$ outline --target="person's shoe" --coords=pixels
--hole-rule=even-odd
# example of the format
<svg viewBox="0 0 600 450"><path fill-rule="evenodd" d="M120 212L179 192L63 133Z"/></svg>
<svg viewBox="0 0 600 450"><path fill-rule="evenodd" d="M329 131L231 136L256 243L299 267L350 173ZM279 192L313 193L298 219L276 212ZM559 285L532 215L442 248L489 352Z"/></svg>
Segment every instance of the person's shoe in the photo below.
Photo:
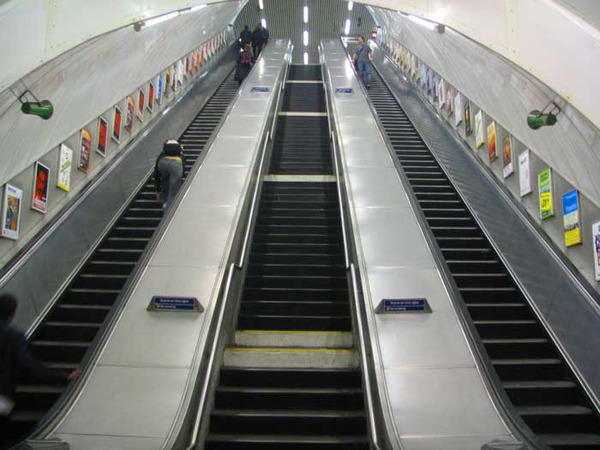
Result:
<svg viewBox="0 0 600 450"><path fill-rule="evenodd" d="M368 91L371 87L371 85L368 85L366 86L367 88Z"/></svg>

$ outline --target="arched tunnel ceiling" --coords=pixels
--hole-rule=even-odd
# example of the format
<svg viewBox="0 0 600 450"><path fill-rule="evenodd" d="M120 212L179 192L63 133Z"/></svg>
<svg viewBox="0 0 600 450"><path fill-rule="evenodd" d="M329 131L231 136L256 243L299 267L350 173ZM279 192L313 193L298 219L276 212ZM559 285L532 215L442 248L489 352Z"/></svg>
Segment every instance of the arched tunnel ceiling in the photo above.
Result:
<svg viewBox="0 0 600 450"><path fill-rule="evenodd" d="M387 8L421 16L447 25L500 54L528 71L570 102L600 128L600 91L592 88L596 83L595 78L600 69L600 31L591 24L598 23L600 2L583 0L487 0L483 1L463 0L376 0L361 2L376 7ZM0 67L0 91L9 87L35 68L68 50L94 37L148 18L198 5L200 1L169 0L35 0L11 0L0 4L0 59L3 63ZM218 0L203 0L206 5ZM240 6L246 2L255 0L239 0ZM584 13L589 21L581 19Z"/></svg>

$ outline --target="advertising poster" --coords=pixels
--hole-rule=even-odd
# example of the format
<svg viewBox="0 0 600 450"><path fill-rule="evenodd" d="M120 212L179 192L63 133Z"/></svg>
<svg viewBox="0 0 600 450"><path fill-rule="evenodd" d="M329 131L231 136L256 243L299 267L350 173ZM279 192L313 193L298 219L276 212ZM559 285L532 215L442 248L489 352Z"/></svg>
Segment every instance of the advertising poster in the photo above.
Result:
<svg viewBox="0 0 600 450"><path fill-rule="evenodd" d="M138 96L138 108L136 113L137 119L143 122L144 118L145 97L145 94L143 89L139 89Z"/></svg>
<svg viewBox="0 0 600 450"><path fill-rule="evenodd" d="M126 121L124 127L128 132L131 132L133 127L134 114L135 108L135 103L134 99L130 96L127 97L127 102Z"/></svg>
<svg viewBox="0 0 600 450"><path fill-rule="evenodd" d="M171 71L169 67L165 72L165 76L164 95L166 97L168 97L171 84Z"/></svg>
<svg viewBox="0 0 600 450"><path fill-rule="evenodd" d="M154 84L150 81L148 88L148 98L147 107L148 111L152 112L154 110L153 109L155 90Z"/></svg>
<svg viewBox="0 0 600 450"><path fill-rule="evenodd" d="M532 192L531 179L530 158L530 154L528 149L520 154L518 158L519 168L519 173L520 195L524 196Z"/></svg>
<svg viewBox="0 0 600 450"><path fill-rule="evenodd" d="M107 144L108 138L108 123L103 117L99 117L98 124L98 142L96 152L103 157L107 156L106 155Z"/></svg>
<svg viewBox="0 0 600 450"><path fill-rule="evenodd" d="M471 116L471 112L470 103L467 101L464 107L464 121L465 135L469 137L472 133Z"/></svg>
<svg viewBox="0 0 600 450"><path fill-rule="evenodd" d="M19 227L22 198L22 190L8 184L5 184L3 197L2 220L2 226L0 230L0 236L17 241L19 234Z"/></svg>
<svg viewBox="0 0 600 450"><path fill-rule="evenodd" d="M38 162L36 162L34 166L34 174L31 209L44 214L47 212L50 171L48 167Z"/></svg>
<svg viewBox="0 0 600 450"><path fill-rule="evenodd" d="M177 91L176 90L178 78L177 74L176 65L173 65L171 68L171 87L173 92Z"/></svg>
<svg viewBox="0 0 600 450"><path fill-rule="evenodd" d="M173 86L180 86L183 84L184 80L185 65L183 60L179 60L177 63L176 70L176 80L173 81L176 81Z"/></svg>
<svg viewBox="0 0 600 450"><path fill-rule="evenodd" d="M162 76L159 75L157 78L157 88L156 103L161 104L163 93L164 87L163 80Z"/></svg>
<svg viewBox="0 0 600 450"><path fill-rule="evenodd" d="M463 119L462 117L463 109L462 105L462 101L460 93L457 93L454 100L455 117L454 124L456 126L458 126Z"/></svg>
<svg viewBox="0 0 600 450"><path fill-rule="evenodd" d="M441 110L445 104L445 82L442 78L439 84L439 92L438 101L439 109Z"/></svg>
<svg viewBox="0 0 600 450"><path fill-rule="evenodd" d="M447 86L446 89L446 108L447 116L450 117L453 113L453 99L452 90L451 86Z"/></svg>
<svg viewBox="0 0 600 450"><path fill-rule="evenodd" d="M480 148L484 143L483 119L483 115L482 110L479 110L477 114L475 116L475 124L476 144L476 148Z"/></svg>
<svg viewBox="0 0 600 450"><path fill-rule="evenodd" d="M85 129L81 129L80 149L78 167L82 171L87 173L89 170L91 156L92 136L90 132Z"/></svg>
<svg viewBox="0 0 600 450"><path fill-rule="evenodd" d="M582 243L581 232L579 198L579 194L577 190L574 190L567 193L562 196L563 210L563 222L565 245L568 247Z"/></svg>
<svg viewBox="0 0 600 450"><path fill-rule="evenodd" d="M122 115L121 111L119 107L115 106L114 112L113 123L113 129L112 138L116 143L120 143L121 127L122 119Z"/></svg>
<svg viewBox="0 0 600 450"><path fill-rule="evenodd" d="M552 172L551 167L538 172L538 186L539 196L540 218L545 219L554 216L553 203L552 178Z"/></svg>
<svg viewBox="0 0 600 450"><path fill-rule="evenodd" d="M433 75L432 73L432 96L434 99L438 97L438 91L437 78L434 73Z"/></svg>
<svg viewBox="0 0 600 450"><path fill-rule="evenodd" d="M512 156L512 144L511 137L508 133L503 139L503 153L502 151L503 159L503 175L505 179L514 172Z"/></svg>
<svg viewBox="0 0 600 450"><path fill-rule="evenodd" d="M71 171L73 155L73 150L64 144L60 144L59 149L59 162L57 182L57 187L67 192L70 190L70 183Z"/></svg>
<svg viewBox="0 0 600 450"><path fill-rule="evenodd" d="M489 160L490 162L494 161L497 157L496 142L496 128L495 123L493 120L487 128L487 132L488 152Z"/></svg>
<svg viewBox="0 0 600 450"><path fill-rule="evenodd" d="M600 221L592 225L593 234L593 238L592 240L594 248L594 256L595 278L596 280L600 280Z"/></svg>

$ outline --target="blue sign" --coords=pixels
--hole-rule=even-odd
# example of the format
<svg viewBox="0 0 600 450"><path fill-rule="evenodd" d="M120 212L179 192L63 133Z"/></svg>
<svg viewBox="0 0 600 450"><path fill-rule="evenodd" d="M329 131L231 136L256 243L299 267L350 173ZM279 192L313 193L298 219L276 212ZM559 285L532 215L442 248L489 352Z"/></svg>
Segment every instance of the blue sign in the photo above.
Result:
<svg viewBox="0 0 600 450"><path fill-rule="evenodd" d="M196 297L157 296L153 296L148 310L159 311L201 311L203 310Z"/></svg>
<svg viewBox="0 0 600 450"><path fill-rule="evenodd" d="M336 94L353 94L353 88L346 87L344 88L336 88L335 91Z"/></svg>
<svg viewBox="0 0 600 450"><path fill-rule="evenodd" d="M413 312L428 312L428 304L426 298L408 298L406 299L382 299L377 309L377 313L390 313Z"/></svg>
<svg viewBox="0 0 600 450"><path fill-rule="evenodd" d="M251 92L264 93L266 93L270 91L270 89L269 87L265 87L255 86L251 88Z"/></svg>

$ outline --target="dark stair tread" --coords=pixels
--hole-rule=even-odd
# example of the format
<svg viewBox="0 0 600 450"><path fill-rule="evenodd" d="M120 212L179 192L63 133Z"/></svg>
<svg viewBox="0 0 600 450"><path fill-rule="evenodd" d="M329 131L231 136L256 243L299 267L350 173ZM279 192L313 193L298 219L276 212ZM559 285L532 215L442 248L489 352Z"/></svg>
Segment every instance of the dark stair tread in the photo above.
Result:
<svg viewBox="0 0 600 450"><path fill-rule="evenodd" d="M65 385L45 384L18 384L16 390L16 394L23 393L46 394L61 394L65 389Z"/></svg>
<svg viewBox="0 0 600 450"><path fill-rule="evenodd" d="M600 446L600 434L588 433L559 433L555 434L545 433L539 433L538 436L543 442L550 446L573 445Z"/></svg>
<svg viewBox="0 0 600 450"><path fill-rule="evenodd" d="M286 387L257 387L235 386L217 386L217 392L233 392L273 394L279 393L282 394L316 394L320 395L337 394L354 394L363 392L362 388L357 388L353 389L349 388L308 388Z"/></svg>
<svg viewBox="0 0 600 450"><path fill-rule="evenodd" d="M562 380L541 380L537 381L506 381L501 384L506 389L523 389L538 388L542 389L561 388L569 388L577 386L575 382Z"/></svg>
<svg viewBox="0 0 600 450"><path fill-rule="evenodd" d="M285 444L304 443L324 444L329 443L342 443L367 442L367 436L346 436L318 435L314 436L310 435L294 435L290 434L282 435L239 434L241 433L231 434L209 433L207 437L207 441L232 441L255 442L263 442L268 443L272 442Z"/></svg>
<svg viewBox="0 0 600 450"><path fill-rule="evenodd" d="M553 405L533 406L527 405L529 406L517 406L516 409L520 415L540 415L553 416L576 415L592 415L594 414L593 410L587 407L578 405Z"/></svg>
<svg viewBox="0 0 600 450"><path fill-rule="evenodd" d="M314 417L331 418L344 418L365 417L365 412L361 410L350 411L344 410L297 410L293 411L287 410L283 410L237 409L213 409L212 414L214 415L227 416L234 416L239 417L243 416L248 417L274 417L281 418L285 417L290 418Z"/></svg>
<svg viewBox="0 0 600 450"><path fill-rule="evenodd" d="M495 338L493 339L482 339L483 344L527 344L548 343L550 340L543 338Z"/></svg>
<svg viewBox="0 0 600 450"><path fill-rule="evenodd" d="M562 364L562 361L560 359L550 358L538 358L524 359L521 358L517 359L492 359L491 361L493 365L504 365L509 366L509 365L532 364L544 365L557 364Z"/></svg>

